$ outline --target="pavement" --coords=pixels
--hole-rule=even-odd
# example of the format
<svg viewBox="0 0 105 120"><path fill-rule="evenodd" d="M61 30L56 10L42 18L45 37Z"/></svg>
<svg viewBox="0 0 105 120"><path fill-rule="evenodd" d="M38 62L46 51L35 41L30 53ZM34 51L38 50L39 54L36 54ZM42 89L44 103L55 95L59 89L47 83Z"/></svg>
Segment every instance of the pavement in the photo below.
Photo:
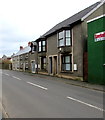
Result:
<svg viewBox="0 0 105 120"><path fill-rule="evenodd" d="M0 119L2 119L2 106L0 101Z"/></svg>
<svg viewBox="0 0 105 120"><path fill-rule="evenodd" d="M57 81L64 82L64 83L72 85L86 88L91 89L98 91L100 91L105 92L105 85L101 85L89 83L85 81L75 80L74 80L63 78L58 77L54 76L45 75L39 74L35 74L24 72L22 73L27 74L28 74L32 76L35 76L48 79L51 80L52 80L52 79Z"/></svg>

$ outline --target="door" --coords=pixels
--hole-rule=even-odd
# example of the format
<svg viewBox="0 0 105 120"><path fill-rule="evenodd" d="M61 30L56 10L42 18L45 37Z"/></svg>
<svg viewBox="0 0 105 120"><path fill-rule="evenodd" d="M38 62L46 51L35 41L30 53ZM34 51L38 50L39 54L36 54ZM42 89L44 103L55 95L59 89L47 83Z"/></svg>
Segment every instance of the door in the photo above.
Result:
<svg viewBox="0 0 105 120"><path fill-rule="evenodd" d="M57 56L54 56L54 75L58 74L57 73Z"/></svg>
<svg viewBox="0 0 105 120"><path fill-rule="evenodd" d="M35 61L32 61L31 63L31 67L32 73L35 73L36 72L35 65Z"/></svg>
<svg viewBox="0 0 105 120"><path fill-rule="evenodd" d="M23 64L23 71L25 71L25 61Z"/></svg>
<svg viewBox="0 0 105 120"><path fill-rule="evenodd" d="M103 42L103 82L105 86L105 39Z"/></svg>
<svg viewBox="0 0 105 120"><path fill-rule="evenodd" d="M50 57L49 60L49 71L51 75L52 73L52 57Z"/></svg>

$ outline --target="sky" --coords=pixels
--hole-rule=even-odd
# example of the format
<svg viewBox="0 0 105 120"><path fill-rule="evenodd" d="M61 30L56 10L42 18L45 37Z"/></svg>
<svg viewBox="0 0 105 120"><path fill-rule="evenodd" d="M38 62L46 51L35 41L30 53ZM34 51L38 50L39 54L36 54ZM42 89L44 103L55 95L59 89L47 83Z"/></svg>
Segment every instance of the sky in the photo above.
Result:
<svg viewBox="0 0 105 120"><path fill-rule="evenodd" d="M18 52L19 51L19 47L22 46L24 47L27 46L29 41L33 41L35 40L45 33L54 26L60 22L68 18L76 13L97 2L101 0L0 0L0 57L1 57L5 54L6 56L10 56L14 53Z"/></svg>

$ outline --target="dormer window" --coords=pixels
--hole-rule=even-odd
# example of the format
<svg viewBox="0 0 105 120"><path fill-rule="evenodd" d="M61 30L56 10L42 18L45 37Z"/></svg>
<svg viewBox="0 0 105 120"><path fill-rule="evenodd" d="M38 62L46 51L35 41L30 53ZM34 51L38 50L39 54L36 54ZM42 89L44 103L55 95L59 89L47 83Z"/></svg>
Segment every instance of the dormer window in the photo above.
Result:
<svg viewBox="0 0 105 120"><path fill-rule="evenodd" d="M64 30L58 33L58 47L65 46L70 46L71 44L71 35L70 30Z"/></svg>
<svg viewBox="0 0 105 120"><path fill-rule="evenodd" d="M43 41L39 41L38 46L38 52L42 52L46 51L46 41L45 40Z"/></svg>

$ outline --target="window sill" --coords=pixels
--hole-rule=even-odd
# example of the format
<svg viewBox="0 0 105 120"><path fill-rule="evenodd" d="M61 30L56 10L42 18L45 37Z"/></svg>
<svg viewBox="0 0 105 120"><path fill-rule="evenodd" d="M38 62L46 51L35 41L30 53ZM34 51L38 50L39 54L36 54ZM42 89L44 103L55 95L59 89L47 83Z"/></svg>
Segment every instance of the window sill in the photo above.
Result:
<svg viewBox="0 0 105 120"><path fill-rule="evenodd" d="M73 71L61 71L61 73L68 73L73 74Z"/></svg>
<svg viewBox="0 0 105 120"><path fill-rule="evenodd" d="M58 46L58 48L65 47L72 47L72 45L67 45L63 46Z"/></svg>

